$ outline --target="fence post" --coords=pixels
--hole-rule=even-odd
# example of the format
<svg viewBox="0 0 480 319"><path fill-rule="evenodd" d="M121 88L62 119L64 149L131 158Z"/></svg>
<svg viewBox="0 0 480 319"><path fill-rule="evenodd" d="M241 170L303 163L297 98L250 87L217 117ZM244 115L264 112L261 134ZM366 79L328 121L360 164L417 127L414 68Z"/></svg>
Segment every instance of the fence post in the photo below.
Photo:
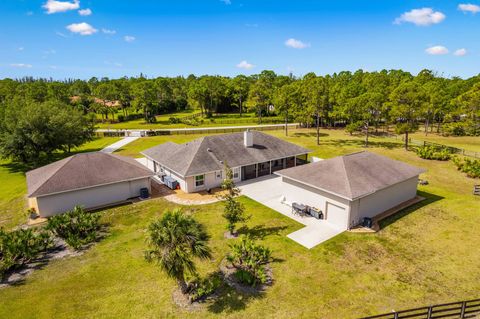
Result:
<svg viewBox="0 0 480 319"><path fill-rule="evenodd" d="M432 314L433 306L431 306L428 308L427 319L431 319Z"/></svg>
<svg viewBox="0 0 480 319"><path fill-rule="evenodd" d="M462 304L461 312L460 317L460 319L466 318L465 317L466 301L463 301Z"/></svg>
<svg viewBox="0 0 480 319"><path fill-rule="evenodd" d="M395 312L394 315L394 319L398 319L399 317L398 312Z"/></svg>

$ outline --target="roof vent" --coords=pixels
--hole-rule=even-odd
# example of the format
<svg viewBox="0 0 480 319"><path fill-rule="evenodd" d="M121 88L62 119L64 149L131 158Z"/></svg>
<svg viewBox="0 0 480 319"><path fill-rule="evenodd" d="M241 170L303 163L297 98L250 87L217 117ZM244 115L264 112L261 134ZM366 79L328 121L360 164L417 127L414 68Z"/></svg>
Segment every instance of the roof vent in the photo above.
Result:
<svg viewBox="0 0 480 319"><path fill-rule="evenodd" d="M244 146L247 147L253 147L253 134L248 128L244 133Z"/></svg>
<svg viewBox="0 0 480 319"><path fill-rule="evenodd" d="M207 148L208 153L209 152L211 152L213 151L209 148Z"/></svg>

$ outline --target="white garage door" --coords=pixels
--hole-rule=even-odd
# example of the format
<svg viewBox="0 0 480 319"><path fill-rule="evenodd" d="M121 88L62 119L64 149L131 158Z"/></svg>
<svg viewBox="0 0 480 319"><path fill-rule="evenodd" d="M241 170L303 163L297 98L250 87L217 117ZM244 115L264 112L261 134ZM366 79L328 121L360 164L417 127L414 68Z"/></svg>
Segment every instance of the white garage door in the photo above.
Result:
<svg viewBox="0 0 480 319"><path fill-rule="evenodd" d="M328 222L329 222L342 228L342 229L346 229L348 224L348 219L347 210L343 207L338 206L329 202L327 202L326 206L327 216L326 218Z"/></svg>

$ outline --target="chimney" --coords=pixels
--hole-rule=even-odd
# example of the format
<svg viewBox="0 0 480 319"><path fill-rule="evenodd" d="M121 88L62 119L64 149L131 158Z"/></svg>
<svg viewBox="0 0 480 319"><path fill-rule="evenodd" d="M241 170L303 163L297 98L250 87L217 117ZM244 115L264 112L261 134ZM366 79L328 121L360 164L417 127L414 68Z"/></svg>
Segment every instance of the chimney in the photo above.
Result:
<svg viewBox="0 0 480 319"><path fill-rule="evenodd" d="M244 133L244 146L247 147L253 147L253 134L248 128Z"/></svg>

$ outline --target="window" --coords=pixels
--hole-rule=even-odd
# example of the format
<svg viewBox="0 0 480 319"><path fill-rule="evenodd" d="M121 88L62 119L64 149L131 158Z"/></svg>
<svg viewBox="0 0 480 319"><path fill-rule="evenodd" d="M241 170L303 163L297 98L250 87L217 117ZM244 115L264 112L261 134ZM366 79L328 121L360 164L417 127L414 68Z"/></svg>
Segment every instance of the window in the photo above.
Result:
<svg viewBox="0 0 480 319"><path fill-rule="evenodd" d="M223 176L222 171L217 171L216 174L216 179L222 179L222 174Z"/></svg>
<svg viewBox="0 0 480 319"><path fill-rule="evenodd" d="M240 175L240 168L238 167L236 168L234 168L233 171L233 177L234 179L238 179Z"/></svg>
<svg viewBox="0 0 480 319"><path fill-rule="evenodd" d="M195 187L199 187L204 186L204 175L197 175L199 176L195 176Z"/></svg>

